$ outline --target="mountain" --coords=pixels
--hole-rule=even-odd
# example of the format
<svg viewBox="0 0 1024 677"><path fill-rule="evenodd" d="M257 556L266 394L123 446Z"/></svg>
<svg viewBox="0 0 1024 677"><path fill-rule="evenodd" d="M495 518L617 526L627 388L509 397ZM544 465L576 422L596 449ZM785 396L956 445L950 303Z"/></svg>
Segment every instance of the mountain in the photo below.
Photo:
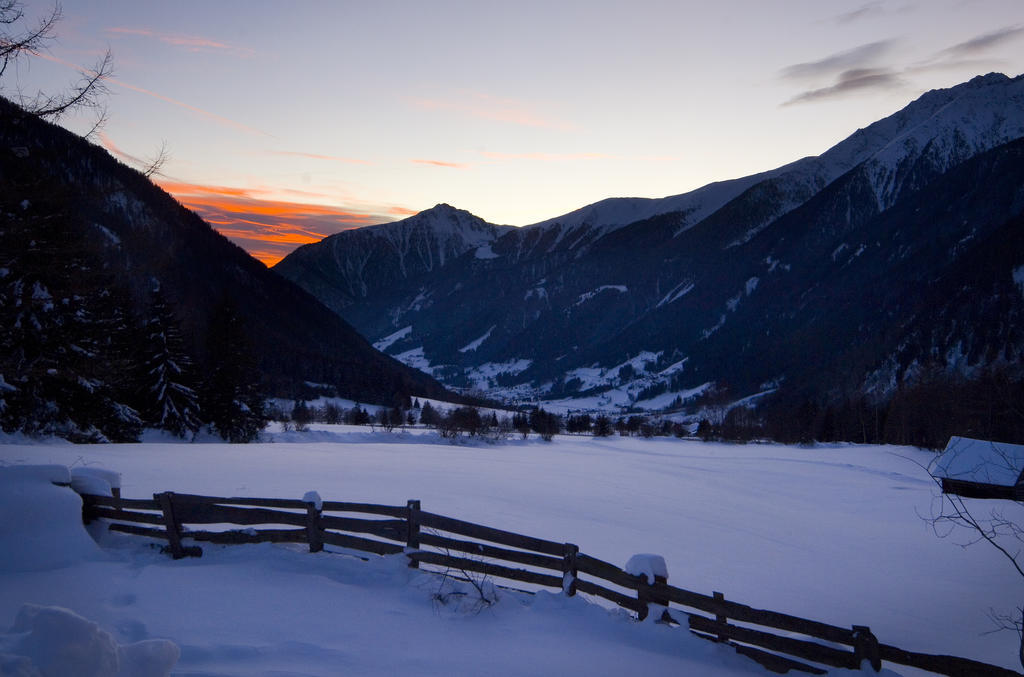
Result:
<svg viewBox="0 0 1024 677"><path fill-rule="evenodd" d="M479 258L491 257L489 246L513 227L490 224L464 210L456 209L446 204L439 204L404 220L340 232L314 244L301 246L275 266L274 270L310 292L331 309L362 327L384 328L389 320L378 312L382 304L389 306L411 295L415 298L417 280L437 273L470 250Z"/></svg>
<svg viewBox="0 0 1024 677"><path fill-rule="evenodd" d="M247 345L230 346L234 352L251 352L268 395L297 396L314 388L364 402L392 403L396 395L444 396L447 392L435 380L376 351L351 326L302 289L265 268L137 171L120 163L102 149L54 125L27 114L7 100L0 100L0 180L3 184L2 201L4 249L0 277L13 296L21 293L24 285L12 271L23 273L39 246L39 237L14 238L20 223L27 224L53 245L53 253L34 269L42 295L56 272L72 258L84 260L75 273L92 270L91 278L127 297L126 306L137 315L145 315L152 288L158 287L181 323L189 352L207 374L217 366L208 364L207 334L225 303L238 315ZM63 302L73 301L84 283L81 277L67 281ZM2 375L11 384L13 365ZM42 304L47 313L60 303ZM55 326L68 323L58 316Z"/></svg>
<svg viewBox="0 0 1024 677"><path fill-rule="evenodd" d="M454 386L525 401L564 399L563 406L643 407L656 409L728 387L733 400L783 389L814 393L824 401L855 395L888 398L930 364L967 377L994 365L1019 366L1024 344L1020 331L1024 254L1016 234L1024 204L1024 78L991 73L949 89L928 92L902 110L857 132L827 151L754 176L711 184L693 192L661 199L611 198L539 224L508 231L434 270L422 270L338 310L379 347ZM276 269L303 285L298 258L288 257ZM342 270L320 267L316 273L330 279L342 277ZM326 244L306 245L304 257Z"/></svg>

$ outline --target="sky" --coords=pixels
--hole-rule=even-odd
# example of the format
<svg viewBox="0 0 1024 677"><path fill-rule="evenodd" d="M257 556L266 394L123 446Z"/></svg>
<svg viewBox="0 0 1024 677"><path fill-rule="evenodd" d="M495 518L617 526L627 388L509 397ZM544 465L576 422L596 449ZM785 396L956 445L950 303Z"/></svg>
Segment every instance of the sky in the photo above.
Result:
<svg viewBox="0 0 1024 677"><path fill-rule="evenodd" d="M165 146L168 156L156 181L228 237L270 266L297 246L343 230L402 218L444 202L498 224L529 225L614 196L662 197L687 192L714 181L744 176L824 151L854 131L898 110L929 89L951 86L993 70L1014 76L1024 72L1024 12L1020 0L725 0L706 2L648 0L404 2L205 0L197 1L63 0L63 17L46 52L2 76L0 91L6 95L65 87L109 48L114 58L106 123L94 140L127 163L142 167ZM26 23L46 14L54 5L40 0L26 2ZM83 133L92 121L82 116L61 123Z"/></svg>

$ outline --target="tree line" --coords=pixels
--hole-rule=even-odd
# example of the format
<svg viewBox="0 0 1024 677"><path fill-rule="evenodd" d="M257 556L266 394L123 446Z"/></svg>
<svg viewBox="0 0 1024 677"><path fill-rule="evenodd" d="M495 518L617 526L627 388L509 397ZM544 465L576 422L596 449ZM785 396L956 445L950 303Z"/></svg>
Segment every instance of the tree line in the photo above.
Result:
<svg viewBox="0 0 1024 677"><path fill-rule="evenodd" d="M281 423L284 429L307 430L310 423L363 425L388 431L409 426L416 426L436 429L443 438L475 437L496 440L519 436L525 439L534 434L547 442L560 433L606 437L614 435L650 437L686 437L691 433L685 424L636 414L627 416L612 417L603 414L593 415L584 413L562 415L537 407L524 411L511 412L483 411L473 406L436 407L428 401L421 404L419 399L406 398L389 408L383 407L372 414L359 403L348 409L330 401L318 406L299 399L290 409L274 404L268 410L268 417Z"/></svg>
<svg viewBox="0 0 1024 677"><path fill-rule="evenodd" d="M951 372L936 364L924 366L913 380L902 383L883 399L860 394L829 398L792 388L783 388L753 408L740 406L728 409L712 406L706 408L713 414L700 422L697 433L701 438L737 441L768 439L784 443L841 442L905 445L933 449L943 449L952 435L1013 443L1024 442L1024 379L1017 370L1005 365L987 369L968 378Z"/></svg>
<svg viewBox="0 0 1024 677"><path fill-rule="evenodd" d="M259 371L247 339L247 330L232 301L225 297L205 319L205 336L186 344L178 314L153 277L150 292L130 289L105 261L103 249L114 236L98 226L80 228L73 212L75 201L40 170L27 167L0 180L0 429L38 436L54 435L78 442L137 442L144 427L160 428L183 438L194 436L203 424L228 441L253 441L266 423Z"/></svg>

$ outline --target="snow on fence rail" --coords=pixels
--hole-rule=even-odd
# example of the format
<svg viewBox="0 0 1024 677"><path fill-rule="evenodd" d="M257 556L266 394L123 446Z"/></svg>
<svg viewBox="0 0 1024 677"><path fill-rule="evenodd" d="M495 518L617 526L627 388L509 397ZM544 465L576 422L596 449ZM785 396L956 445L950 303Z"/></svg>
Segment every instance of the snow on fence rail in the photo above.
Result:
<svg viewBox="0 0 1024 677"><path fill-rule="evenodd" d="M561 590L570 596L580 592L599 597L636 613L641 621L651 615L661 622L686 623L692 634L729 645L777 673L791 669L822 675L825 670L801 661L838 668L859 669L864 659L877 671L885 661L954 677L983 675L1008 676L1021 673L965 658L911 652L879 642L865 625L845 628L732 602L716 591L710 596L667 585L666 577L633 575L614 565L579 552L577 545L540 539L423 511L419 501L410 500L405 507L345 502L258 498L226 498L164 492L147 499L124 499L115 490L113 497L83 493L83 520L107 519L110 530L166 540L172 557L201 556L201 547L183 544L183 540L221 544L287 542L308 544L310 552L323 551L324 544L378 555L405 554L412 568L423 564ZM241 531L224 525L246 526ZM765 628L787 634L766 633Z"/></svg>

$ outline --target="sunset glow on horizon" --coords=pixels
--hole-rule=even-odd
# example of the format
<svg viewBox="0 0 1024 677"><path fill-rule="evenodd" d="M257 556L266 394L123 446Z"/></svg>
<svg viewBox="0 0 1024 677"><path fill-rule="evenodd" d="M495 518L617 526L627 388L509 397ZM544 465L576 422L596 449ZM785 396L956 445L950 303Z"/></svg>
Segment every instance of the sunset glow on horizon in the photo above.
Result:
<svg viewBox="0 0 1024 677"><path fill-rule="evenodd" d="M203 185L157 179L157 183L180 202L194 211L220 232L269 267L274 265L297 246L317 242L331 234L354 228L386 222L407 214L403 208L393 208L388 216L362 213L314 203L271 199L252 189Z"/></svg>
<svg viewBox="0 0 1024 677"><path fill-rule="evenodd" d="M62 88L109 46L115 58L107 123L97 141L128 164L143 166L164 143L170 152L159 185L268 266L296 247L346 229L404 218L443 201L497 224L528 225L609 197L660 197L688 192L708 183L765 171L809 155L818 155L856 130L892 113L930 89L948 87L993 70L1014 76L1024 72L1024 23L1019 0L938 0L920 4L897 0L792 0L783 6L752 0L705 2L494 2L376 3L312 0L281 6L234 0L143 4L132 0L65 0L58 34L48 53L16 74L23 92ZM84 133L91 121L69 117L61 124ZM26 7L29 24L48 7Z"/></svg>

